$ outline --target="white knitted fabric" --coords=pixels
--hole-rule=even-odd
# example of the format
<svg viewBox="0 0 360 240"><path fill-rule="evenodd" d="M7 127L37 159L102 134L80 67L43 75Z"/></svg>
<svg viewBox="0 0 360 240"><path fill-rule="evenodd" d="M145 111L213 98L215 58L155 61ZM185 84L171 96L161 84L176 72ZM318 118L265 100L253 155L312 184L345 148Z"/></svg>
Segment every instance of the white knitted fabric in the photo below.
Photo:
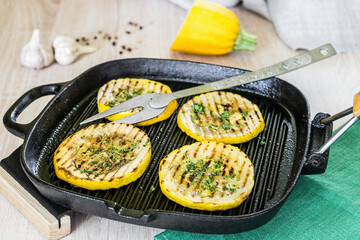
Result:
<svg viewBox="0 0 360 240"><path fill-rule="evenodd" d="M273 21L276 30L281 40L292 49L311 49L326 43L331 43L338 52L360 52L360 0L266 0L243 0L243 5L249 9L256 12Z"/></svg>

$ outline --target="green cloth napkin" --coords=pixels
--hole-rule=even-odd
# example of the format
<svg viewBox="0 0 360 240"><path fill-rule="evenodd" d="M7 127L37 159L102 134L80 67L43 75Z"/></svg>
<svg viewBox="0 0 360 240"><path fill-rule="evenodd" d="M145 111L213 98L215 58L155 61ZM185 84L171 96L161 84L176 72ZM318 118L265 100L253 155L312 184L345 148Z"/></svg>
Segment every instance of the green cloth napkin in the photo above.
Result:
<svg viewBox="0 0 360 240"><path fill-rule="evenodd" d="M360 126L360 120L354 125L334 143L330 149L330 155L327 169L324 174L316 175L300 176L296 186L293 191L280 210L271 221L257 229L239 234L221 235L200 234L167 230L155 236L154 240L190 239L195 240L256 239L360 239Z"/></svg>

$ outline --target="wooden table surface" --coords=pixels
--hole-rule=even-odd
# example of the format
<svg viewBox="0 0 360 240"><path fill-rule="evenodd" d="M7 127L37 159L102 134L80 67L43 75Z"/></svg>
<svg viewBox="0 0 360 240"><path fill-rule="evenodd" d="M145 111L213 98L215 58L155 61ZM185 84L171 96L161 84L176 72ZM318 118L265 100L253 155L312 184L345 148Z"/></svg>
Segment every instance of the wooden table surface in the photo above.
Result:
<svg viewBox="0 0 360 240"><path fill-rule="evenodd" d="M70 1L1 0L0 5L0 89L1 116L3 116L9 107L26 91L40 85L71 80L92 66L115 59L134 58L142 57L189 60L235 67L252 70L267 66L297 54L283 44L276 34L272 23L258 15L238 7L233 9L244 28L258 36L258 46L256 52L235 52L222 56L198 56L172 52L168 50L188 12L165 0L107 1ZM290 82L301 90L309 101L312 116L319 112L326 112L333 114L352 106L353 95L360 90L359 78L360 74L360 53L355 53L340 54L316 64L282 76L281 78ZM83 56L71 65L63 66L55 63L42 70L33 70L21 66L19 56L22 46L28 42L34 28L40 29L43 42L48 45L57 35L64 35L76 38L89 38L89 43L99 48L95 53ZM131 225L94 216L76 213L72 219L72 233L63 239L150 239L164 230ZM44 237L4 196L0 195L0 230L2 239L43 239ZM0 145L1 159L5 158L21 144L22 140L9 133L1 121L0 126ZM37 115L51 97L43 97L28 107L18 119L20 123L27 123ZM111 41L102 38L106 33L113 37ZM122 45L130 47L131 51L124 50L120 55ZM111 45L115 35L117 37L115 46ZM128 22L138 23L137 27ZM338 121L334 126L340 126ZM139 29L140 24L144 29Z"/></svg>

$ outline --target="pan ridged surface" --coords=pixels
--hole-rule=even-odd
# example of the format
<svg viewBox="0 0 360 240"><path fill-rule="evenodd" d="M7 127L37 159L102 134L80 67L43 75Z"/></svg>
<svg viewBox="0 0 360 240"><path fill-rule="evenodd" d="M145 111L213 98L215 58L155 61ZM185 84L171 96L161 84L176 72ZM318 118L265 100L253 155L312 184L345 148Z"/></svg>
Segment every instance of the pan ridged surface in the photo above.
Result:
<svg viewBox="0 0 360 240"><path fill-rule="evenodd" d="M248 142L235 145L248 155L254 166L254 187L248 198L238 207L223 211L208 211L191 209L180 205L170 200L161 192L158 181L158 169L161 159L173 150L196 142L180 130L176 123L178 110L174 112L168 120L149 126L140 128L149 136L152 146L152 159L145 173L136 181L120 188L116 189L91 191L73 186L56 178L52 161L52 154L63 139L82 128L78 124L85 119L97 113L96 92L89 94L89 98L74 108L67 118L63 120L55 130L43 152L41 157L48 159L48 165L43 167L43 178L52 184L78 194L110 202L120 207L142 211L153 209L157 210L209 215L228 216L236 216L254 213L276 204L284 194L287 189L287 182L282 182L291 172L295 138L292 119L287 110L276 102L272 100L249 93L238 91L241 95L258 105L265 122L265 129L258 137ZM180 82L165 82L173 91L195 86L196 84ZM180 107L191 98L185 98L178 101ZM105 119L97 122L106 122Z"/></svg>

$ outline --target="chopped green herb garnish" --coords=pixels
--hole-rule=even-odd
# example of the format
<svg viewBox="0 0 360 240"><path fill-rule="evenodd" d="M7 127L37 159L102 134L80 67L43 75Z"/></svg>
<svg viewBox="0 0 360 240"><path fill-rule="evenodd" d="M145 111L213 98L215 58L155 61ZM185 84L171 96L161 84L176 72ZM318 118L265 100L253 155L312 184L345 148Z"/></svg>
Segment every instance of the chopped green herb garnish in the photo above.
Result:
<svg viewBox="0 0 360 240"><path fill-rule="evenodd" d="M216 169L222 168L221 167L223 163L224 162L217 159L214 159L214 161L215 165L214 165Z"/></svg>
<svg viewBox="0 0 360 240"><path fill-rule="evenodd" d="M85 137L85 135L83 135L82 134L81 139L84 139Z"/></svg>
<svg viewBox="0 0 360 240"><path fill-rule="evenodd" d="M110 107L114 107L116 103L115 101L110 101L109 103L108 101L108 104L105 104Z"/></svg>
<svg viewBox="0 0 360 240"><path fill-rule="evenodd" d="M121 94L122 92L124 96L125 95L126 100L128 100L132 98L131 94L126 90L121 90Z"/></svg>
<svg viewBox="0 0 360 240"><path fill-rule="evenodd" d="M265 145L266 143L263 139L260 143L260 145Z"/></svg>
<svg viewBox="0 0 360 240"><path fill-rule="evenodd" d="M91 174L92 172L92 171L85 169L81 169L80 172L82 173Z"/></svg>
<svg viewBox="0 0 360 240"><path fill-rule="evenodd" d="M231 175L230 175L232 179L237 175L235 173L231 173Z"/></svg>
<svg viewBox="0 0 360 240"><path fill-rule="evenodd" d="M151 184L150 190L152 193L155 189L156 188L152 185Z"/></svg>
<svg viewBox="0 0 360 240"><path fill-rule="evenodd" d="M248 116L248 112L247 111L244 111L242 112L243 116L246 116L244 117Z"/></svg>
<svg viewBox="0 0 360 240"><path fill-rule="evenodd" d="M225 130L229 130L231 128L229 123L225 123L221 125L221 128Z"/></svg>
<svg viewBox="0 0 360 240"><path fill-rule="evenodd" d="M217 129L217 128L214 124L210 124L209 127L209 128L213 129Z"/></svg>
<svg viewBox="0 0 360 240"><path fill-rule="evenodd" d="M133 96L138 95L140 95L142 93L143 89L139 88L135 90L132 92L132 94Z"/></svg>
<svg viewBox="0 0 360 240"><path fill-rule="evenodd" d="M224 111L220 116L220 118L224 120L225 119L229 119L230 115L228 111Z"/></svg>
<svg viewBox="0 0 360 240"><path fill-rule="evenodd" d="M193 107L193 111L196 113L203 113L205 109L205 108L202 104L194 103Z"/></svg>

